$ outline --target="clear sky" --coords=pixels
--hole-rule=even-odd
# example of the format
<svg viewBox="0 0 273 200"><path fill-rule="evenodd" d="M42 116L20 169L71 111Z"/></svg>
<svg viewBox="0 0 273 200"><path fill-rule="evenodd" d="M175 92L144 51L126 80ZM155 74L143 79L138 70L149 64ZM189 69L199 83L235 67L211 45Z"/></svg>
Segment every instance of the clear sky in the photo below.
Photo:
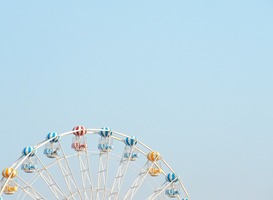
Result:
<svg viewBox="0 0 273 200"><path fill-rule="evenodd" d="M0 1L0 77L1 102L0 106L1 136L1 157L0 167L5 168L18 158L23 147L34 144L44 139L46 133L50 131L66 132L79 123L91 128L109 126L118 131L136 136L151 147L158 150L181 176L192 198L200 200L239 200L254 199L273 200L273 168L273 125L273 2L268 0L216 1L151 0L125 1L38 1Z"/></svg>

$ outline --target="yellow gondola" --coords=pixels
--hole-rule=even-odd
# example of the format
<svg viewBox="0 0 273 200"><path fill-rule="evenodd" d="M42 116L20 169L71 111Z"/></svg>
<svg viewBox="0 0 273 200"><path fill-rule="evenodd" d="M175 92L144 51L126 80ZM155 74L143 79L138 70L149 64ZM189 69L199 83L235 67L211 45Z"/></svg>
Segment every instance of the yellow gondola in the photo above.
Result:
<svg viewBox="0 0 273 200"><path fill-rule="evenodd" d="M2 172L2 176L6 178L10 178L8 177L13 178L17 176L17 171L15 169L11 168L5 168Z"/></svg>
<svg viewBox="0 0 273 200"><path fill-rule="evenodd" d="M7 194L14 194L18 189L18 187L16 186L6 185L4 189L4 193Z"/></svg>

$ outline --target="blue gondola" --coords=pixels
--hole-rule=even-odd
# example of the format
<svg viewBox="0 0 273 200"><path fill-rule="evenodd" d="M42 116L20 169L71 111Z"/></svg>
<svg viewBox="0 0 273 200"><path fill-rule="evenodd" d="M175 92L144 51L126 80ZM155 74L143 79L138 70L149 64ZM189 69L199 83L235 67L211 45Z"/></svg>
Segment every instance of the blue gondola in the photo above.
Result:
<svg viewBox="0 0 273 200"><path fill-rule="evenodd" d="M131 158L130 155L131 155L130 152L125 152L123 155L123 157L128 159L129 157L131 161L133 161L137 159L138 157L139 159L139 154L134 152L133 151Z"/></svg>
<svg viewBox="0 0 273 200"><path fill-rule="evenodd" d="M51 158L55 158L59 156L60 152L58 148L46 148L44 149L44 153L47 157Z"/></svg>
<svg viewBox="0 0 273 200"><path fill-rule="evenodd" d="M176 189L172 188L174 189L166 189L165 192L166 195L171 198L175 198L179 196L180 194L180 192Z"/></svg>
<svg viewBox="0 0 273 200"><path fill-rule="evenodd" d="M166 180L166 181L171 182L177 182L179 178L179 176L175 173L169 173L168 175L167 173Z"/></svg>
<svg viewBox="0 0 273 200"><path fill-rule="evenodd" d="M48 133L48 135L46 137L47 140L50 140L51 143L55 143L59 141L60 140L60 136L57 136L59 135L55 132L52 132Z"/></svg>
<svg viewBox="0 0 273 200"><path fill-rule="evenodd" d="M22 152L23 155L26 156L29 154L29 156L34 156L37 152L37 150L30 146L28 146L24 148Z"/></svg>
<svg viewBox="0 0 273 200"><path fill-rule="evenodd" d="M137 144L138 140L136 137L132 136L130 137L126 137L124 141L124 143L128 146L133 146Z"/></svg>
<svg viewBox="0 0 273 200"><path fill-rule="evenodd" d="M110 145L106 143L102 144L104 143L98 145L98 149L99 149L104 152L108 152L112 150L113 149L113 145Z"/></svg>
<svg viewBox="0 0 273 200"><path fill-rule="evenodd" d="M108 127L103 127L101 131L99 133L100 136L103 137L110 137L112 134L112 132L110 128Z"/></svg>
<svg viewBox="0 0 273 200"><path fill-rule="evenodd" d="M21 165L21 169L26 172L29 173L31 173L35 171L36 169L37 171L37 167L38 168L36 164L29 163L25 163Z"/></svg>

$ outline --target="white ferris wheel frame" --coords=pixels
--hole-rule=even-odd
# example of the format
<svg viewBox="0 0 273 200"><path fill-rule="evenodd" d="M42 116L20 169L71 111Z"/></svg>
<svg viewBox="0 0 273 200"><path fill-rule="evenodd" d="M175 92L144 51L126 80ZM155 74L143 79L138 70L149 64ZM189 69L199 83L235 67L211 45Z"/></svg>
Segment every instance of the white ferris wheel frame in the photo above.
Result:
<svg viewBox="0 0 273 200"><path fill-rule="evenodd" d="M21 190L21 192L24 192L24 196L28 195L30 197L35 200L40 199L46 199L42 194L35 189L32 185L37 179L42 178L46 183L56 199L65 199L69 200L71 199L76 200L74 196L78 194L81 200L89 200L90 194L88 196L88 190L90 190L92 200L97 200L106 199L106 194L108 194L109 200L118 200L123 179L131 162L130 159L125 160L122 157L111 189L107 188L108 168L109 156L107 151L105 154L98 152L95 153L99 155L97 182L97 189L94 186L90 170L89 155L90 151L87 150L70 155L65 154L61 142L58 142L60 146L60 150L63 154L63 156L55 159L50 165L45 166L37 154L36 156L38 161L43 167L39 169L31 182L27 182L18 175L16 176L25 186L17 185ZM132 200L134 196L148 175L148 170L143 166L138 176L127 192L123 197L124 200ZM51 166L58 164L62 172L62 174L65 178L66 185L70 193L69 195L65 193L55 180L48 170ZM78 156L81 173L81 177L83 189L80 188L71 170L71 166L67 159L72 156ZM131 149L131 154L134 149L146 157L147 155L146 151L151 152L155 152L153 149L139 140L137 140L138 145L134 145ZM154 200L172 184L173 182L158 186L154 191L146 200ZM21 156L9 167L16 170L27 160L32 152ZM124 138L131 137L126 134L111 130L112 134L108 137L121 142L124 142ZM0 193L0 200L1 198L5 187L11 179L11 175L4 180L4 176L1 180L2 186ZM52 139L46 139L32 147L36 150L50 143ZM190 199L189 195L182 181L180 175L178 182L185 195L185 199L191 200ZM99 133L103 129L86 129L86 135ZM176 173L161 155L160 159L170 172ZM64 136L71 135L76 132L76 130L59 134L55 137L63 138ZM155 159L149 167L155 166L159 167ZM165 176L167 175L166 171L162 170L162 174ZM77 192L73 192L72 187L77 188ZM176 198L181 200L180 194Z"/></svg>

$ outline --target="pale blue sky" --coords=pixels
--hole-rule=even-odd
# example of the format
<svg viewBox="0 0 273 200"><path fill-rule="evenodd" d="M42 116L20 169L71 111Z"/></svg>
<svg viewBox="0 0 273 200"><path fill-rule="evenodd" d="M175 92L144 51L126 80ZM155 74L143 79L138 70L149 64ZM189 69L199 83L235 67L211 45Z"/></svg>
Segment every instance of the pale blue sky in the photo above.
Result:
<svg viewBox="0 0 273 200"><path fill-rule="evenodd" d="M74 125L83 124L90 128L109 126L116 130L136 136L147 144L161 152L182 177L188 190L193 199L212 200L237 200L254 199L273 200L272 122L273 118L273 2L268 0L232 1L184 1L141 0L131 1L0 1L0 65L1 71L0 88L1 92L0 119L2 127L2 138L0 167L4 168L11 164L20 154L22 148L44 139L46 133L53 130L63 132L71 130Z"/></svg>

